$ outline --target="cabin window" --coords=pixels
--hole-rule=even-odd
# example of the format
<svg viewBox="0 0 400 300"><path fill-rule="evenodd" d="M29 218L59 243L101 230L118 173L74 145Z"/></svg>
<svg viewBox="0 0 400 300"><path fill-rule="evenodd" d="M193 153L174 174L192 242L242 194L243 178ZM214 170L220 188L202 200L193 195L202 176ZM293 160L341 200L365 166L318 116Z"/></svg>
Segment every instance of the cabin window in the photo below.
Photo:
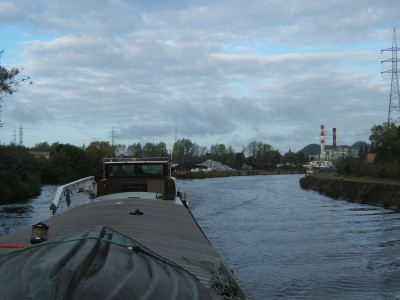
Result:
<svg viewBox="0 0 400 300"><path fill-rule="evenodd" d="M154 176L163 176L164 174L164 165L162 164L143 164L145 165L141 165L143 172L145 175Z"/></svg>
<svg viewBox="0 0 400 300"><path fill-rule="evenodd" d="M112 177L120 177L133 176L133 165L121 164L117 164L113 165L110 165L108 169L109 169L109 176Z"/></svg>
<svg viewBox="0 0 400 300"><path fill-rule="evenodd" d="M106 177L135 177L156 176L165 176L166 172L166 168L165 164L159 163L161 164L110 164L106 166Z"/></svg>

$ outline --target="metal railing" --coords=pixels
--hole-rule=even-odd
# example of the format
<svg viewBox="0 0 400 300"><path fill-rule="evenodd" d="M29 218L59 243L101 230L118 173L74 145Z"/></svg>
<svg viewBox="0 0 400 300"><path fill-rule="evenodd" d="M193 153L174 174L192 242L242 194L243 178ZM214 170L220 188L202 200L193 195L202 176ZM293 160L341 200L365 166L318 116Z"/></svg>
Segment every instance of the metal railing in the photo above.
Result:
<svg viewBox="0 0 400 300"><path fill-rule="evenodd" d="M103 158L103 161L106 162L169 162L169 158L167 157L144 157L128 156L125 156L121 157L113 157Z"/></svg>
<svg viewBox="0 0 400 300"><path fill-rule="evenodd" d="M83 192L87 192L92 197L94 197L96 193L96 184L94 176L83 178L70 183L68 183L59 187L58 188L54 199L50 206L50 209L54 216L59 205L59 203L63 196L65 196L68 207L71 201L71 197L72 191Z"/></svg>

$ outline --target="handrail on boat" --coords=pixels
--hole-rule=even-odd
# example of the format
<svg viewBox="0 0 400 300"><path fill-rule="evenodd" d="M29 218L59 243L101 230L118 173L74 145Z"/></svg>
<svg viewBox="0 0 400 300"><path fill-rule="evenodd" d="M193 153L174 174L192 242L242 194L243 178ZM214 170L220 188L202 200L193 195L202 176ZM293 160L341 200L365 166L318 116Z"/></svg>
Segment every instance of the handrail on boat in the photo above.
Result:
<svg viewBox="0 0 400 300"><path fill-rule="evenodd" d="M70 201L70 194L71 196L73 190L75 190L79 192L87 192L92 196L96 195L95 194L95 190L96 184L94 176L89 176L66 184L59 187L58 188L54 199L50 206L50 210L52 211L53 215L55 215L57 209L60 201L63 195L66 197L67 204L69 207Z"/></svg>

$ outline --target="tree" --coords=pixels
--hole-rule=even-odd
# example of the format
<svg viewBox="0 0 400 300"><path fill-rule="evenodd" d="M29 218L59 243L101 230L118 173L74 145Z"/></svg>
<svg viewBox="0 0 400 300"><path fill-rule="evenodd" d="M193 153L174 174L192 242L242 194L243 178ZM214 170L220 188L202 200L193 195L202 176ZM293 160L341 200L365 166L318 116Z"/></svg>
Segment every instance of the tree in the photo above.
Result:
<svg viewBox="0 0 400 300"><path fill-rule="evenodd" d="M142 155L142 147L140 143L135 143L137 144L133 144L129 146L128 145L127 151L127 155L141 157Z"/></svg>
<svg viewBox="0 0 400 300"><path fill-rule="evenodd" d="M30 79L29 77L25 78L19 79L17 77L22 71L22 69L16 68L14 68L8 69L0 65L0 113L1 111L1 104L5 95L10 95L17 91L20 84L22 82L26 81ZM0 60L2 56L4 52L4 50L0 50ZM0 127L2 126L1 119L0 121ZM29 84L32 84L31 80Z"/></svg>
<svg viewBox="0 0 400 300"><path fill-rule="evenodd" d="M88 163L89 175L94 175L97 180L102 179L103 169L103 158L112 157L114 156L115 147L111 146L109 142L100 141L96 141L89 144L89 145L85 150L86 155L88 159Z"/></svg>
<svg viewBox="0 0 400 300"><path fill-rule="evenodd" d="M236 163L236 154L232 146L227 147L223 144L215 144L210 147L210 155L211 159L218 161L224 164L235 165Z"/></svg>
<svg viewBox="0 0 400 300"><path fill-rule="evenodd" d="M296 153L292 152L290 148L289 151L283 155L282 159L282 163L292 163L290 164L298 163L297 158L297 157Z"/></svg>
<svg viewBox="0 0 400 300"><path fill-rule="evenodd" d="M212 159L220 162L223 163L225 162L227 155L227 150L225 145L223 144L215 144L210 147L210 154Z"/></svg>
<svg viewBox="0 0 400 300"><path fill-rule="evenodd" d="M232 146L228 146L227 150L226 159L224 163L230 165L235 165L236 163L236 153L233 147Z"/></svg>
<svg viewBox="0 0 400 300"><path fill-rule="evenodd" d="M244 165L246 161L246 158L244 154L244 151L240 152L235 154L235 168L238 169L242 169L242 168Z"/></svg>
<svg viewBox="0 0 400 300"><path fill-rule="evenodd" d="M49 152L51 148L51 146L47 143L49 142L43 142L39 143L36 143L35 146L31 149L35 151L40 151Z"/></svg>
<svg viewBox="0 0 400 300"><path fill-rule="evenodd" d="M289 151L283 155L282 159L282 163L299 164L300 164L306 161L306 160L302 151L300 151L296 153L292 152L290 148Z"/></svg>
<svg viewBox="0 0 400 300"><path fill-rule="evenodd" d="M42 176L43 181L47 183L65 183L73 181L91 175L87 167L88 163L88 160L84 150L82 148L68 144L53 143L51 147L50 156L44 176Z"/></svg>
<svg viewBox="0 0 400 300"><path fill-rule="evenodd" d="M29 154L29 150L22 146L17 146L13 145L9 146L4 146L0 145L0 204L9 201L20 201L40 194L40 177L37 171L35 159L33 155Z"/></svg>
<svg viewBox="0 0 400 300"><path fill-rule="evenodd" d="M167 157L168 155L168 153L166 145L164 142L161 142L157 144L153 143L146 143L143 147L143 152L146 157Z"/></svg>
<svg viewBox="0 0 400 300"><path fill-rule="evenodd" d="M400 157L400 128L392 123L384 123L381 125L374 125L371 130L371 134L369 138L374 148L376 155L375 161L385 163L396 161L398 161Z"/></svg>
<svg viewBox="0 0 400 300"><path fill-rule="evenodd" d="M248 155L248 156L252 157L253 161L258 164L279 164L281 155L278 150L274 150L272 146L268 144L260 142L252 141L245 147L245 151Z"/></svg>
<svg viewBox="0 0 400 300"><path fill-rule="evenodd" d="M245 150L245 155L246 153L248 157L255 157L257 156L257 152L258 142L256 141L252 141L244 148Z"/></svg>
<svg viewBox="0 0 400 300"><path fill-rule="evenodd" d="M208 148L205 146L200 146L196 144L195 145L195 151L196 155L200 157L204 157L208 152Z"/></svg>
<svg viewBox="0 0 400 300"><path fill-rule="evenodd" d="M125 155L127 151L127 147L123 144L118 144L116 145L115 146L115 154L116 156L121 155Z"/></svg>
<svg viewBox="0 0 400 300"><path fill-rule="evenodd" d="M190 140L188 139L179 139L174 143L173 150L173 155L172 157L174 162L177 162L192 161L193 159L196 155L196 151L198 148L198 146Z"/></svg>

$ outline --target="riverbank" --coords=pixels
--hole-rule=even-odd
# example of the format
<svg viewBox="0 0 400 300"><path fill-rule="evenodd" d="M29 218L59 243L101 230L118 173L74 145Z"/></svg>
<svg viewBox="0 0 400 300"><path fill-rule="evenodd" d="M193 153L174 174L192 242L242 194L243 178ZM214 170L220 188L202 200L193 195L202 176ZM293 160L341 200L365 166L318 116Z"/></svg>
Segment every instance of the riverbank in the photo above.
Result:
<svg viewBox="0 0 400 300"><path fill-rule="evenodd" d="M33 197L40 195L41 187L40 178L37 174L33 173L29 173L23 174L26 176L21 176L15 172L7 171L0 170L0 204L5 204L23 202Z"/></svg>
<svg viewBox="0 0 400 300"><path fill-rule="evenodd" d="M343 199L359 203L382 206L383 207L397 211L400 211L400 181L391 179L379 179L364 177L337 176L335 172L322 172L306 176L300 179L300 186L304 189L311 189L330 197L337 199Z"/></svg>

